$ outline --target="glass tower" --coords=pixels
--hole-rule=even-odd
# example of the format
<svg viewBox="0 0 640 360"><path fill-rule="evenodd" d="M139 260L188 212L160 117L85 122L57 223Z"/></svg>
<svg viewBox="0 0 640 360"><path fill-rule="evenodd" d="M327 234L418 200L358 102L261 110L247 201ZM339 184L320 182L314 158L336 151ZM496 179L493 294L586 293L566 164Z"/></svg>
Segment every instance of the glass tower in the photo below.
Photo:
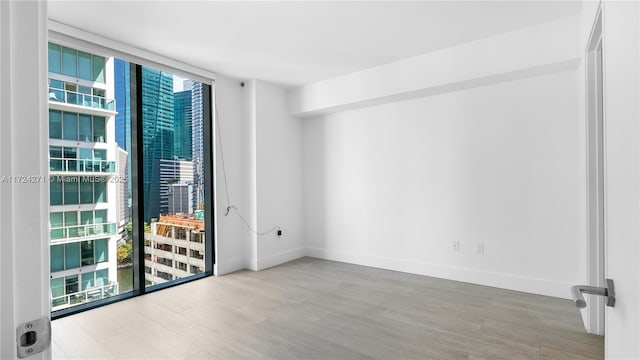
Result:
<svg viewBox="0 0 640 360"><path fill-rule="evenodd" d="M175 160L174 143L174 107L173 74L142 66L142 107L143 165L144 199L145 221L150 222L152 218L158 218L161 212L161 201L162 193L160 177L160 160Z"/></svg>
<svg viewBox="0 0 640 360"><path fill-rule="evenodd" d="M202 83L194 80L192 84L192 157L194 169L194 178L195 186L193 203L196 210L200 210L204 209L204 168L203 125L204 123Z"/></svg>
<svg viewBox="0 0 640 360"><path fill-rule="evenodd" d="M115 92L116 108L117 114L115 118L116 125L115 126L115 139L118 146L128 152L131 150L130 135L131 118L130 99L130 66L129 62L116 58L114 61L114 74Z"/></svg>
<svg viewBox="0 0 640 360"><path fill-rule="evenodd" d="M174 154L177 159L192 160L192 94L191 90L182 91L174 93Z"/></svg>

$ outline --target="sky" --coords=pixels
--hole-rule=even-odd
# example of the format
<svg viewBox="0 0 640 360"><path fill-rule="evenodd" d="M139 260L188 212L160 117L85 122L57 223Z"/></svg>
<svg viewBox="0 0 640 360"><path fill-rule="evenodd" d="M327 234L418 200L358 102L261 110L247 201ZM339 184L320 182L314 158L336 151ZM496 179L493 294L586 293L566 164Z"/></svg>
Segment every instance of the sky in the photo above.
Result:
<svg viewBox="0 0 640 360"><path fill-rule="evenodd" d="M185 78L183 78L174 74L173 77L173 93L183 91L183 84L184 80L188 80Z"/></svg>

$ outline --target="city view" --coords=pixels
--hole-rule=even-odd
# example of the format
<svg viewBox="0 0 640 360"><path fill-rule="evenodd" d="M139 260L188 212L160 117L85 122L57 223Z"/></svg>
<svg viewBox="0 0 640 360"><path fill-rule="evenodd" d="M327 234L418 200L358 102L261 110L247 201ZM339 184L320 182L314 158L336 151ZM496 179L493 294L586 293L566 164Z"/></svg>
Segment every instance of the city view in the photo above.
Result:
<svg viewBox="0 0 640 360"><path fill-rule="evenodd" d="M52 311L58 310L128 292L133 290L134 253L132 199L132 169L142 168L143 196L145 286L153 286L205 272L203 113L202 83L144 66L137 73L142 81L141 97L142 121L138 121L143 143L137 147L142 153L142 165L132 158L131 119L138 109L132 109L131 72L137 70L129 62L49 43L49 125L51 288Z"/></svg>

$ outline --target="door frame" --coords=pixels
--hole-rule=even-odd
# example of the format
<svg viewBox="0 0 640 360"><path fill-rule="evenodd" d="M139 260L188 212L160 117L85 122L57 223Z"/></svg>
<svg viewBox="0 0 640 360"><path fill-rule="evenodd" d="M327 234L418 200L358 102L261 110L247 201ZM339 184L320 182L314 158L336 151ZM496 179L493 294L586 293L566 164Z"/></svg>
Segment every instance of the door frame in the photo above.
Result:
<svg viewBox="0 0 640 360"><path fill-rule="evenodd" d="M0 112L1 116L0 127L0 225L0 289L0 359L17 359L17 327L22 331L28 327L25 323L50 318L49 265L49 217L46 206L49 202L48 156L42 145L48 142L47 65L47 2L0 1ZM29 360L51 359L51 350L48 346L43 352L30 355ZM37 341L47 346L46 328L37 334Z"/></svg>
<svg viewBox="0 0 640 360"><path fill-rule="evenodd" d="M602 47L603 42L602 9L599 5L590 34L585 53L586 116L587 154L587 281L590 286L606 287L605 278L606 267L605 260L606 238L605 234L606 214L604 210L606 202L606 165L605 148L606 128L604 120L604 104L603 93L604 87ZM585 323L587 332L604 336L605 328L605 308L604 297L596 296L587 296L586 319Z"/></svg>

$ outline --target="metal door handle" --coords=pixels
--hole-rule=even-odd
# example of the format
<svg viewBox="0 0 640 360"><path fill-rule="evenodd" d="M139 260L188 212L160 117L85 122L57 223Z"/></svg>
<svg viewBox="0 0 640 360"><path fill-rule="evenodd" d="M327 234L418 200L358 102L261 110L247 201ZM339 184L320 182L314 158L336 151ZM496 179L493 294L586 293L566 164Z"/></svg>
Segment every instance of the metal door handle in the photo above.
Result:
<svg viewBox="0 0 640 360"><path fill-rule="evenodd" d="M576 285L571 288L575 306L578 308L586 308L586 302L583 296L583 293L602 296L606 297L606 305L610 307L615 307L615 295L614 282L610 279L606 279L607 287L599 287L583 285Z"/></svg>

